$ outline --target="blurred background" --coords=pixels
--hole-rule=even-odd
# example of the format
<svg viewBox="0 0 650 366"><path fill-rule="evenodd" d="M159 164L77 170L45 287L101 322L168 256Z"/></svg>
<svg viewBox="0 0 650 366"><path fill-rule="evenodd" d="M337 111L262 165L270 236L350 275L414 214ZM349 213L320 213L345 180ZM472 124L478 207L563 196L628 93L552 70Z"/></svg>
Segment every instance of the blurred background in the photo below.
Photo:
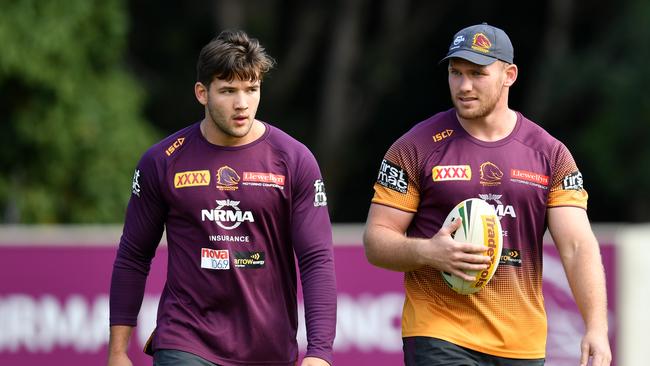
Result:
<svg viewBox="0 0 650 366"><path fill-rule="evenodd" d="M523 5L521 1L348 0L344 1L286 0L159 1L93 0L1 0L0 5L0 107L2 144L0 159L0 364L26 365L49 361L53 351L67 364L101 364L107 338L107 294L112 262L131 188L133 170L142 153L155 142L203 117L203 108L194 98L195 66L199 50L223 29L239 27L260 40L278 65L264 80L258 118L277 126L307 145L315 153L326 181L330 214L335 226L337 263L350 263L336 267L340 285L338 350L358 352L347 364L375 364L362 357L380 354L388 364L399 364L399 314L401 303L401 274L372 269L363 258L359 240L380 161L391 143L416 123L451 107L445 66L438 65L457 30L483 21L506 30L512 41L520 76L510 92L510 105L563 141L574 154L590 194L589 213L601 241L610 292L611 338L618 351L633 350L635 335L621 324L650 324L648 293L628 288L626 279L645 278L631 262L648 242L650 167L650 73L646 72L650 51L650 1L554 0ZM549 251L547 301L555 318L550 320L551 365L575 364L581 324L556 255ZM155 264L144 306L153 311L164 279L163 263ZM152 326L151 312L143 323ZM361 278L350 267L369 275ZM150 327L137 335L144 340ZM80 285L84 277L94 284Z"/></svg>
<svg viewBox="0 0 650 366"><path fill-rule="evenodd" d="M650 3L642 0L609 1L551 0L524 9L519 1L467 2L402 0L292 1L288 0L164 1L14 0L0 2L0 106L3 146L0 150L0 223L121 223L136 162L149 145L203 117L203 110L193 95L196 59L201 47L225 28L241 28L258 38L279 64L265 79L258 118L276 125L306 144L319 160L327 187L333 222L364 222L380 160L392 142L416 123L451 106L444 65L438 65L457 29L484 21L504 29L511 37L520 74L511 92L510 105L563 141L573 152L591 196L589 213L592 221L641 222L650 220L650 197L644 188L650 187L650 90L646 62L650 57Z"/></svg>

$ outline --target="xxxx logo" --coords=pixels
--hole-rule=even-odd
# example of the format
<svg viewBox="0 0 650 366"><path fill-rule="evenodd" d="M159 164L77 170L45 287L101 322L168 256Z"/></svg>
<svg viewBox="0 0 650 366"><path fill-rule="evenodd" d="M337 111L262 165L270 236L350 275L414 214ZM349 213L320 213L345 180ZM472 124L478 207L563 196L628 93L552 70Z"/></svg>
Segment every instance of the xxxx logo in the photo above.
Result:
<svg viewBox="0 0 650 366"><path fill-rule="evenodd" d="M432 172L432 178L434 182L445 181L467 181L471 180L472 174L470 165L447 165L445 166L437 166L433 167Z"/></svg>
<svg viewBox="0 0 650 366"><path fill-rule="evenodd" d="M177 188L189 187L198 186L205 186L209 185L210 181L210 172L207 170L201 170L199 171L189 171L176 173L174 177L174 187Z"/></svg>

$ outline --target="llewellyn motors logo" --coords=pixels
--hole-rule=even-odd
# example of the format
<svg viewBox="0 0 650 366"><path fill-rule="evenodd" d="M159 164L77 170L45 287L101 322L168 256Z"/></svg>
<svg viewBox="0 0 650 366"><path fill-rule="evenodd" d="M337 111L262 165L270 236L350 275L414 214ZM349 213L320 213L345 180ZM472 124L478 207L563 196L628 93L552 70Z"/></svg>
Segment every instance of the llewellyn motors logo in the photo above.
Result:
<svg viewBox="0 0 650 366"><path fill-rule="evenodd" d="M244 171L242 181L243 181L242 185L254 186L271 187L283 189L285 184L285 176L280 174L276 174L268 172L250 172Z"/></svg>
<svg viewBox="0 0 650 366"><path fill-rule="evenodd" d="M524 184L535 186L544 189L548 189L549 181L549 177L545 175L524 170L516 169L511 169L511 181Z"/></svg>

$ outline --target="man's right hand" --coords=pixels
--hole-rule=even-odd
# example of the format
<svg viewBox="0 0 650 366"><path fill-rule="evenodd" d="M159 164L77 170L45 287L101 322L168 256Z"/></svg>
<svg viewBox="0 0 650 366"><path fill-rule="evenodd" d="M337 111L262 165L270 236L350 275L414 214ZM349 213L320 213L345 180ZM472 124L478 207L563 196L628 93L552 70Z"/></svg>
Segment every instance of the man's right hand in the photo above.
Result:
<svg viewBox="0 0 650 366"><path fill-rule="evenodd" d="M429 240L418 242L417 252L421 257L422 263L430 266L442 271L455 275L467 281L473 281L474 277L464 273L469 270L478 271L488 268L490 261L490 257L483 254L486 248L482 245L455 241L451 235L460 227L462 219L458 218L448 225L443 227Z"/></svg>
<svg viewBox="0 0 650 366"><path fill-rule="evenodd" d="M110 333L108 349L108 357L107 366L133 366L133 365L127 354L127 350L133 327L121 325L115 325L110 327Z"/></svg>
<svg viewBox="0 0 650 366"><path fill-rule="evenodd" d="M133 364L126 353L121 352L119 353L109 353L108 359L107 366L133 366Z"/></svg>

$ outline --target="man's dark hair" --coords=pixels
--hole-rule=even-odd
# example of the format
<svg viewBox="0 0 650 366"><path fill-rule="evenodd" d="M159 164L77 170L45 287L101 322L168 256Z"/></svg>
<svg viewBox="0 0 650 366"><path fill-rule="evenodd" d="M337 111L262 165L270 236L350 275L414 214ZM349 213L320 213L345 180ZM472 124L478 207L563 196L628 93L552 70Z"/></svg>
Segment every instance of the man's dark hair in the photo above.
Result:
<svg viewBox="0 0 650 366"><path fill-rule="evenodd" d="M257 39L249 37L243 30L227 30L222 32L205 46L200 52L197 64L197 80L207 87L216 78L230 82L236 79L249 81L262 80L263 76L274 66L275 60L267 54Z"/></svg>

